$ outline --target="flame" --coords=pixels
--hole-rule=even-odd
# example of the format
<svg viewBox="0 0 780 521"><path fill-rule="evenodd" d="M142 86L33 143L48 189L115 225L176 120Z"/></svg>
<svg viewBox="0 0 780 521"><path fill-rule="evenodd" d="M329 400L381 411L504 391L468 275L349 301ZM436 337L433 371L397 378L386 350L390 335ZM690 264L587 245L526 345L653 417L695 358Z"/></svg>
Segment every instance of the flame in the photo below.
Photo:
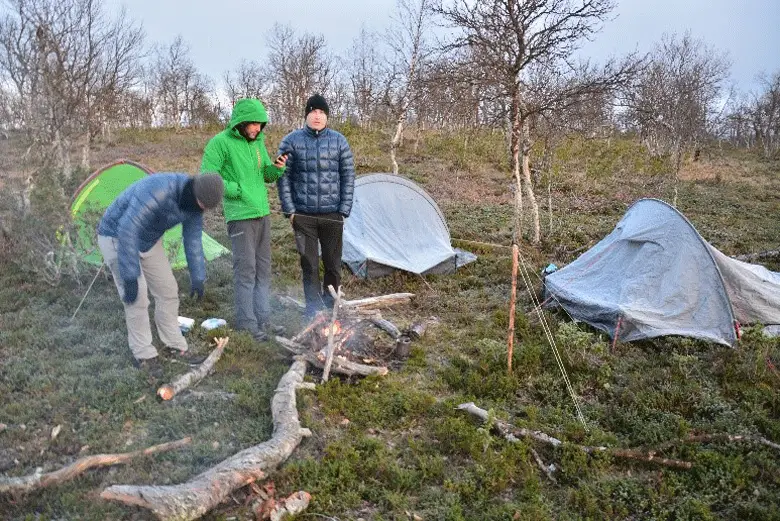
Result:
<svg viewBox="0 0 780 521"><path fill-rule="evenodd" d="M338 336L342 331L342 327L340 321L336 320L333 325L334 337ZM330 333L330 325L329 325L321 329L321 335L327 338Z"/></svg>

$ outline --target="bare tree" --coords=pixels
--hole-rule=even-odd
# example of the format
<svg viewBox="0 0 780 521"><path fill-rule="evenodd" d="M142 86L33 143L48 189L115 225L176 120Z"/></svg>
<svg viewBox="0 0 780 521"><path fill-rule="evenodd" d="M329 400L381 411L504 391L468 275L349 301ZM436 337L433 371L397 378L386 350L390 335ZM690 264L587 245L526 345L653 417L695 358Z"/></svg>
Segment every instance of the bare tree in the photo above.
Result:
<svg viewBox="0 0 780 521"><path fill-rule="evenodd" d="M278 121L292 126L302 118L305 101L315 92L325 93L330 88L334 73L333 68L333 59L329 53L323 36L306 34L298 37L292 27L276 24L269 38L269 67L274 80L269 97L270 110Z"/></svg>
<svg viewBox="0 0 780 521"><path fill-rule="evenodd" d="M573 64L568 60L582 42L598 31L614 7L613 0L486 0L477 2L454 0L450 2L441 1L435 9L457 33L448 45L449 49L467 49L472 60L471 67L498 88L509 109L507 118L513 176L516 182L515 199L516 206L515 239L519 240L522 233L523 187L532 212L532 240L538 243L541 239L538 207L531 177L530 158L532 141L531 126L534 117L552 111L564 110L583 96L613 88L638 68L633 56L619 63L611 61L601 69L586 64Z"/></svg>
<svg viewBox="0 0 780 521"><path fill-rule="evenodd" d="M128 21L123 10L111 19L107 18L96 0L8 0L9 10L0 22L0 75L13 87L15 96L21 103L20 114L24 125L42 147L44 159L48 159L47 150L53 150L57 166L68 179L71 173L71 146L75 140L82 139L82 163L88 164L91 139L116 107L116 96L136 81L143 40L143 29Z"/></svg>
<svg viewBox="0 0 780 521"><path fill-rule="evenodd" d="M430 29L433 0L397 0L393 23L386 38L391 54L390 72L388 77L385 101L389 106L395 127L395 132L391 140L390 154L394 174L398 174L397 151L401 142L410 107L423 91L420 86L421 74L432 51L424 34Z"/></svg>
<svg viewBox="0 0 780 521"><path fill-rule="evenodd" d="M270 72L255 61L242 60L236 71L226 71L223 78L226 90L231 106L239 99L246 98L265 99L270 91L271 84L270 77Z"/></svg>
<svg viewBox="0 0 780 521"><path fill-rule="evenodd" d="M382 92L383 82L382 51L377 45L379 37L362 26L360 31L347 54L349 58L347 68L354 115L361 126L370 129L376 115Z"/></svg>
<svg viewBox="0 0 780 521"><path fill-rule="evenodd" d="M154 89L155 113L161 124L168 126L180 127L184 125L198 126L217 119L216 111L210 97L212 87L210 79L198 72L189 54L189 47L179 34L168 47L156 47L155 58L151 71L151 81Z"/></svg>
<svg viewBox="0 0 780 521"><path fill-rule="evenodd" d="M726 56L687 33L681 37L665 35L653 52L650 63L625 90L626 117L630 125L637 129L644 143L652 154L672 156L675 174L679 173L684 155L689 150L699 148L710 133L716 116L720 113L724 82L728 76L730 64Z"/></svg>
<svg viewBox="0 0 780 521"><path fill-rule="evenodd" d="M761 146L764 156L770 159L780 151L780 70L771 76L761 75L759 79L763 90L754 96L748 108L750 121L754 134L756 143Z"/></svg>

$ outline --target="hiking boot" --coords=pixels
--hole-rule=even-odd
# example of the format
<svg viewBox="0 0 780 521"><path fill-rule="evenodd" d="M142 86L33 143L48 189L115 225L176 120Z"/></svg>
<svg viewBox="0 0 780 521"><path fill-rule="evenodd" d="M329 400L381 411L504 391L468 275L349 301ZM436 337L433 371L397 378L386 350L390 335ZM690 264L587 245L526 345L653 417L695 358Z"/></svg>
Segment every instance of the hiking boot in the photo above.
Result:
<svg viewBox="0 0 780 521"><path fill-rule="evenodd" d="M281 335L285 333L286 329L285 327L277 324L273 324L266 322L262 324L261 329L267 333L275 335Z"/></svg>
<svg viewBox="0 0 780 521"><path fill-rule="evenodd" d="M133 364L135 367L146 372L149 375L157 379L161 379L163 375L162 367L157 356L151 358L145 359L134 359Z"/></svg>
<svg viewBox="0 0 780 521"><path fill-rule="evenodd" d="M252 335L253 339L257 342L263 342L267 341L269 337L268 334L263 331L256 331L258 332L253 332Z"/></svg>
<svg viewBox="0 0 780 521"><path fill-rule="evenodd" d="M183 351L173 348L169 348L168 350L173 360L181 361L191 366L196 366L202 363L207 357L207 356L194 353L189 348L187 351Z"/></svg>

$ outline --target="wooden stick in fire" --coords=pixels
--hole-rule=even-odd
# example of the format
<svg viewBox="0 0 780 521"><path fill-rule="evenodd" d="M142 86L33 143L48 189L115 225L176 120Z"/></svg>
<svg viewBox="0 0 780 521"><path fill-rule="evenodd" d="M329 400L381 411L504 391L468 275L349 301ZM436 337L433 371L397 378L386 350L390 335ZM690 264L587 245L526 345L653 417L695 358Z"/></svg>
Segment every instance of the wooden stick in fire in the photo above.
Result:
<svg viewBox="0 0 780 521"><path fill-rule="evenodd" d="M221 356L229 339L228 337L216 339L217 344L215 349L211 353L206 360L186 374L179 376L174 382L164 385L158 389L157 394L162 400L170 400L178 393L203 379L214 366Z"/></svg>
<svg viewBox="0 0 780 521"><path fill-rule="evenodd" d="M329 284L328 289L334 299L333 309L328 338L328 346L326 360L322 380L323 382L327 382L328 380L334 352L334 335L335 323L337 319L338 309L341 303L341 295L342 297L341 287L339 286L338 290L334 290L333 286Z"/></svg>

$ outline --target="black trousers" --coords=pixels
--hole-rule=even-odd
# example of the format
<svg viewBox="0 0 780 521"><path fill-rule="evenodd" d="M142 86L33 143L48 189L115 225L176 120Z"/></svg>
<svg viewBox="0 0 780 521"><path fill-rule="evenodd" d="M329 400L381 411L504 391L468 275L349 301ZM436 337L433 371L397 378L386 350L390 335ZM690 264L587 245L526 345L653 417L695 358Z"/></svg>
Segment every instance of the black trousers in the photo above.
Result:
<svg viewBox="0 0 780 521"><path fill-rule="evenodd" d="M339 287L341 279L341 262L343 239L343 215L335 213L315 214L296 213L293 222L296 246L300 256L307 313L311 314L324 307L332 307L333 300L327 288L330 284L335 290ZM319 275L320 247L322 252L322 260L324 268L324 277L321 284Z"/></svg>

